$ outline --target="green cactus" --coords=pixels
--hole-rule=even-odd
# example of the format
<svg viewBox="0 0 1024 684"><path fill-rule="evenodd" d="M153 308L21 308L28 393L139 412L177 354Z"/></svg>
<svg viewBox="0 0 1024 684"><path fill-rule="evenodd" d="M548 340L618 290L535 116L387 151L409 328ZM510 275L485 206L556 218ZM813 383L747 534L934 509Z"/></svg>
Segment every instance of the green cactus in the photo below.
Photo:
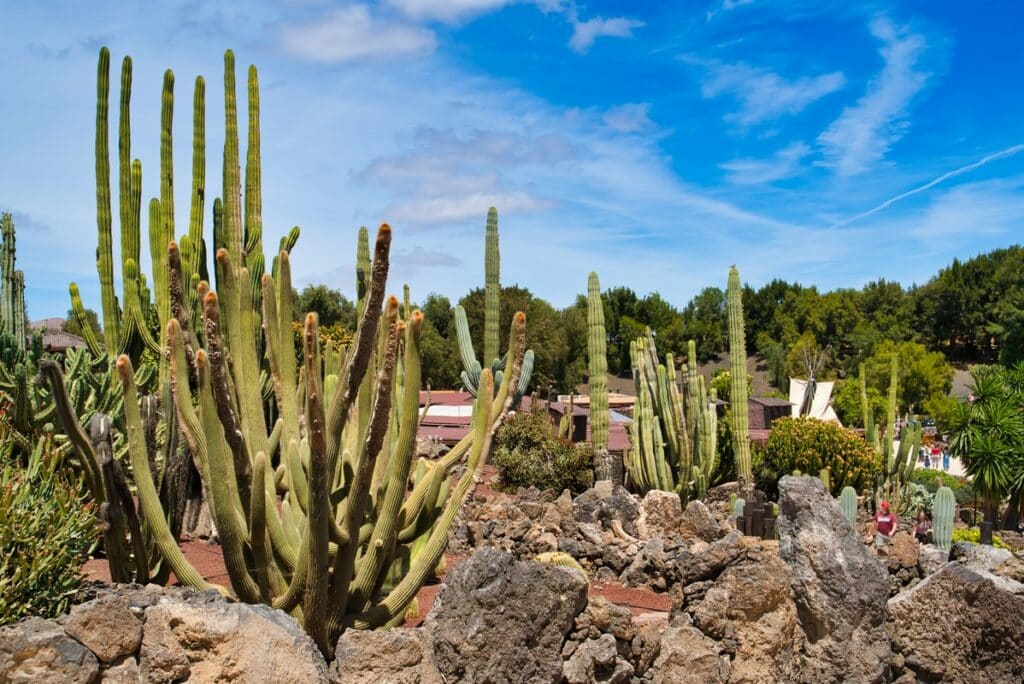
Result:
<svg viewBox="0 0 1024 684"><path fill-rule="evenodd" d="M887 409L887 425L884 438L878 447L883 467L875 488L875 503L877 507L882 500L888 500L894 513L898 515L906 513L910 505L913 487L911 480L917 461L917 454L921 441L921 425L917 423L907 423L900 428L898 448L896 444L895 426L897 413L898 375L898 361L895 353L891 359Z"/></svg>
<svg viewBox="0 0 1024 684"><path fill-rule="evenodd" d="M747 398L747 381L745 337L742 303L742 294L740 278L737 270L734 265L729 272L727 291L727 314L729 330L730 370L731 377L730 396L733 448L740 491L746 495L753 491L753 482Z"/></svg>
<svg viewBox="0 0 1024 684"><path fill-rule="evenodd" d="M932 510L933 526L933 539L936 546L944 551L949 551L952 543L955 506L955 497L953 491L948 487L942 486L935 493Z"/></svg>
<svg viewBox="0 0 1024 684"><path fill-rule="evenodd" d="M717 415L713 401L706 390L703 376L696 373L696 347L692 340L688 346L690 364L685 374L686 384L684 391L679 390L673 354L666 354L664 365L659 363L654 339L649 330L647 336L633 341L630 348L637 398L634 407L634 422L629 428L631 447L625 461L631 487L640 491L655 489L678 492L684 500L703 497L717 473Z"/></svg>
<svg viewBox="0 0 1024 684"><path fill-rule="evenodd" d="M746 503L745 499L741 497L737 497L732 503L730 517L735 519L743 516Z"/></svg>
<svg viewBox="0 0 1024 684"><path fill-rule="evenodd" d="M588 277L588 319L589 415L594 462L595 480L609 480L620 485L623 480L623 465L621 459L613 456L608 449L608 432L609 418L606 347L606 335L604 323L604 310L601 296L599 279L596 272L591 272Z"/></svg>
<svg viewBox="0 0 1024 684"><path fill-rule="evenodd" d="M830 471L828 467L822 468L819 472L819 478L822 482L824 486L826 491L831 491L830 482Z"/></svg>
<svg viewBox="0 0 1024 684"><path fill-rule="evenodd" d="M856 490L853 487L847 486L842 489L840 496L840 506L844 516L852 525L856 524L858 504L858 498Z"/></svg>
<svg viewBox="0 0 1024 684"><path fill-rule="evenodd" d="M501 374L508 361L505 357L498 357L500 314L500 263L497 209L491 206L488 211L486 227L485 252L485 286L484 293L485 307L483 361L488 363L497 384L501 384ZM481 361L477 360L464 307L460 305L455 307L454 314L458 346L463 366L461 377L464 386L474 397L477 393L479 375L483 366ZM534 363L534 352L527 349L519 382L514 393L514 401L518 403L528 386Z"/></svg>
<svg viewBox="0 0 1024 684"><path fill-rule="evenodd" d="M568 569L581 575L584 579L589 581L589 577L586 571L573 556L567 553L559 551L551 551L538 554L533 558L534 561Z"/></svg>
<svg viewBox="0 0 1024 684"><path fill-rule="evenodd" d="M27 351L27 337L26 310L24 296L24 273L16 268L15 226L12 215L5 212L0 217L0 235L2 239L0 246L0 334L9 336L13 342L16 349L21 352Z"/></svg>

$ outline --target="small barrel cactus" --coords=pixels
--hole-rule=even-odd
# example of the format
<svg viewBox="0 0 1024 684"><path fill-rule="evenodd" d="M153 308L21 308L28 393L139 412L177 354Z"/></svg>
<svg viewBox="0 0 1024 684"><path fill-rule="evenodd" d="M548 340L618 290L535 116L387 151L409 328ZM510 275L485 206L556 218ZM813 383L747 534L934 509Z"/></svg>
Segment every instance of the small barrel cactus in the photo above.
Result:
<svg viewBox="0 0 1024 684"><path fill-rule="evenodd" d="M933 504L933 537L935 545L945 551L949 551L952 543L955 502L954 492L948 487L943 486L936 491Z"/></svg>
<svg viewBox="0 0 1024 684"><path fill-rule="evenodd" d="M856 520L858 504L858 499L857 494L854 488L850 486L845 486L841 492L840 499L840 506L845 517L855 526Z"/></svg>
<svg viewBox="0 0 1024 684"><path fill-rule="evenodd" d="M736 498L733 502L732 509L731 518L738 518L743 516L746 503L744 498Z"/></svg>
<svg viewBox="0 0 1024 684"><path fill-rule="evenodd" d="M534 561L557 566L573 571L577 572L585 579L589 581L587 573L577 560L567 553L559 551L553 551L537 554L533 559Z"/></svg>

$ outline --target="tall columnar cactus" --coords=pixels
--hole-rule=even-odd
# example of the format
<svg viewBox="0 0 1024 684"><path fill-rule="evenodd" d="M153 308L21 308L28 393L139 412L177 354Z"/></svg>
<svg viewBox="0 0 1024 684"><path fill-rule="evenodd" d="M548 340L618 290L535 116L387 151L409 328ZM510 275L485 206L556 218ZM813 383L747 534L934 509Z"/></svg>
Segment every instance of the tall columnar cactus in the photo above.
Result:
<svg viewBox="0 0 1024 684"><path fill-rule="evenodd" d="M749 429L745 335L742 305L742 294L740 278L737 270L734 265L729 272L727 291L727 314L729 330L730 370L730 403L732 418L732 434L734 454L740 491L747 495L753 488L753 483Z"/></svg>
<svg viewBox="0 0 1024 684"><path fill-rule="evenodd" d="M685 374L687 387L681 392L678 386L673 354L666 354L664 365L659 363L653 336L649 332L646 337L633 341L630 348L637 398L634 408L633 424L629 427L631 446L625 464L631 487L640 491L655 489L678 492L683 499L703 498L715 475L718 465L717 452L717 413L705 387L704 378L695 371L696 358L695 343L689 343L690 367Z"/></svg>
<svg viewBox="0 0 1024 684"><path fill-rule="evenodd" d="M2 239L0 246L0 323L2 323L2 333L10 336L13 340L16 348L22 352L26 351L27 339L26 310L24 296L24 273L16 268L15 225L11 213L3 213L0 217L0 235Z"/></svg>
<svg viewBox="0 0 1024 684"><path fill-rule="evenodd" d="M956 500L953 492L949 487L943 486L936 491L933 503L932 513L933 521L933 537L935 545L939 548L947 552L951 549L955 508Z"/></svg>
<svg viewBox="0 0 1024 684"><path fill-rule="evenodd" d="M911 478L917 462L917 453L921 443L921 427L919 423L905 423L900 429L897 441L896 431L898 384L898 361L895 353L891 359L887 409L887 424L885 434L878 449L882 462L882 469L875 491L876 506L883 500L888 500L894 512L898 514L905 513L910 505L912 490Z"/></svg>
<svg viewBox="0 0 1024 684"><path fill-rule="evenodd" d="M594 463L595 480L609 480L621 485L623 478L623 463L610 454L608 447L608 430L609 418L606 347L606 335L604 321L604 312L599 279L596 272L591 272L588 277L588 323L589 411Z"/></svg>
<svg viewBox="0 0 1024 684"><path fill-rule="evenodd" d="M502 371L508 360L498 356L500 316L500 263L497 210L492 206L488 211L485 244L485 285L484 294L485 306L483 360L477 360L465 311L461 305L455 307L454 314L458 344L463 367L461 377L463 385L475 397L478 390L478 380L484 362L489 364L496 382L500 384ZM519 382L515 390L516 401L524 394L528 386L534 363L534 352L527 349Z"/></svg>
<svg viewBox="0 0 1024 684"><path fill-rule="evenodd" d="M111 451L112 421L97 416L84 431L57 364L43 364L60 416L102 514L112 575L120 581L162 581L172 570L181 583L202 588L209 586L181 553L169 501L160 486L168 477L167 447L157 442L156 420L161 418L168 443L180 437L198 468L221 541L232 593L245 602L263 602L296 614L319 647L328 654L337 636L348 627L369 628L396 623L440 559L455 517L489 451L495 429L509 409L525 358L525 315L514 315L499 387L489 369L481 371L471 433L436 463L413 465L419 416L421 312L399 321L397 298L384 299L392 231L385 225L379 230L372 259L363 262L365 284L356 336L341 360L333 347L320 348L316 315L304 317L302 364L297 363L292 342L293 296L289 255L297 231L283 239L271 273L258 278L260 311L254 312L253 274L262 267L262 254L256 254L259 206L247 200L243 225L232 54L225 57L226 115L224 199L213 202L216 286L198 282L198 313L190 309L191 256L171 240L153 266L167 265L153 280L158 297L168 297L162 333L168 360L167 405L159 407L151 396L141 397L131 358L125 353L116 358L135 492L128 486ZM154 200L150 214L151 237L168 236L163 201ZM126 266L142 303L147 286L141 275ZM254 188L259 169L248 163L247 187ZM140 176L131 163L128 191ZM266 401L260 377L266 377L271 395ZM188 236L193 248L202 240L201 233ZM161 176L170 179L168 155ZM109 55L101 53L101 79ZM250 74L250 104L256 79Z"/></svg>
<svg viewBox="0 0 1024 684"><path fill-rule="evenodd" d="M858 496L856 491L852 486L847 486L842 489L840 496L840 506L844 516L852 525L856 524L858 504Z"/></svg>

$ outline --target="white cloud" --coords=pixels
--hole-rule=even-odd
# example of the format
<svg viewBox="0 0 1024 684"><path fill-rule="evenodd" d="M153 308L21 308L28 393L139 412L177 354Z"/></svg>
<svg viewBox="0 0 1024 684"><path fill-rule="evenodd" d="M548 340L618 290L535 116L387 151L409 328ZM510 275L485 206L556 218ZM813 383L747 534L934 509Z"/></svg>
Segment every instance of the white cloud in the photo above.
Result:
<svg viewBox="0 0 1024 684"><path fill-rule="evenodd" d="M462 194L403 201L384 210L387 220L420 226L450 224L473 219L479 219L486 214L487 208L491 206L499 207L503 214L540 211L555 206L555 202L532 196L523 191Z"/></svg>
<svg viewBox="0 0 1024 684"><path fill-rule="evenodd" d="M621 17L610 18L597 17L584 21L573 20L573 33L569 42L569 47L575 51L581 53L586 53L598 37L616 37L625 38L632 37L634 29L642 27L644 23L640 21Z"/></svg>
<svg viewBox="0 0 1024 684"><path fill-rule="evenodd" d="M340 63L366 59L386 60L432 53L436 46L436 38L432 32L423 28L403 23L373 17L366 5L357 4L341 8L312 23L287 26L281 32L281 44L286 52L309 61L329 63Z"/></svg>
<svg viewBox="0 0 1024 684"><path fill-rule="evenodd" d="M454 23L499 9L515 1L513 0L387 0L388 4L413 20L435 20L450 23Z"/></svg>
<svg viewBox="0 0 1024 684"><path fill-rule="evenodd" d="M721 168L729 172L729 181L735 184L744 185L750 185L763 184L791 177L799 173L801 161L811 152L809 146L802 142L795 142L777 151L773 156L768 159L742 158L721 164Z"/></svg>
<svg viewBox="0 0 1024 684"><path fill-rule="evenodd" d="M817 138L825 156L823 164L832 168L841 176L851 176L867 171L884 158L890 147L905 134L910 125L906 118L908 108L912 100L925 86L930 75L917 67L926 49L926 40L922 35L910 32L907 27L896 27L885 17L873 20L870 25L871 34L882 42L880 51L884 64L880 74L869 83L866 93L853 105L846 107L838 118Z"/></svg>
<svg viewBox="0 0 1024 684"><path fill-rule="evenodd" d="M769 70L740 63L734 64L710 64L711 78L702 85L702 97L711 98L731 94L740 104L740 110L725 117L743 126L748 126L780 118L785 115L795 115L817 100L844 87L846 80L842 72L834 72L811 77L805 77L789 80Z"/></svg>
<svg viewBox="0 0 1024 684"><path fill-rule="evenodd" d="M650 105L646 103L628 103L611 108L603 114L603 121L611 130L621 133L636 133L650 130L656 126L649 116Z"/></svg>
<svg viewBox="0 0 1024 684"><path fill-rule="evenodd" d="M985 181L960 185L942 194L926 208L921 218L907 221L912 224L910 232L924 242L947 239L969 239L982 235L1013 235L1024 220L1024 196L1021 178L1013 180L1001 180Z"/></svg>

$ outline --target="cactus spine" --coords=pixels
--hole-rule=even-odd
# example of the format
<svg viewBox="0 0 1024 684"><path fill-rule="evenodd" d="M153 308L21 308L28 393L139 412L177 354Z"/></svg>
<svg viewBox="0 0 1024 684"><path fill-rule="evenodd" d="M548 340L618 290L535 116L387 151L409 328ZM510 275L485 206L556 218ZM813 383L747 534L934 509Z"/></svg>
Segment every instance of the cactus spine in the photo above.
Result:
<svg viewBox="0 0 1024 684"><path fill-rule="evenodd" d="M732 415L732 431L733 447L740 491L746 495L752 491L753 484L747 399L747 381L745 335L741 296L742 292L738 271L734 265L729 272L727 291L727 314L729 330L730 367L730 400Z"/></svg>
<svg viewBox="0 0 1024 684"><path fill-rule="evenodd" d="M591 272L588 277L588 317L589 415L594 462L595 480L610 480L618 484L622 484L623 476L621 460L616 459L608 452L608 424L609 420L606 345L603 302L601 296L599 279L596 272Z"/></svg>
<svg viewBox="0 0 1024 684"><path fill-rule="evenodd" d="M496 382L500 384L500 378L508 359L498 357L500 316L500 260L497 209L491 206L488 211L485 244L485 284L484 295L485 305L483 363L489 363ZM463 384L472 395L476 396L479 375L483 366L481 361L477 360L464 307L460 305L455 307L454 314L458 345L463 366L461 377ZM522 397L528 386L534 363L534 354L532 350L526 350L519 384L515 389L515 401Z"/></svg>
<svg viewBox="0 0 1024 684"><path fill-rule="evenodd" d="M943 486L936 491L933 503L932 515L933 519L933 539L936 546L941 549L948 552L951 547L952 541L955 504L955 497L953 492L949 487Z"/></svg>
<svg viewBox="0 0 1024 684"><path fill-rule="evenodd" d="M840 506L844 516L852 525L856 524L857 511L858 507L858 498L856 490L852 486L847 486L842 489L840 496Z"/></svg>

